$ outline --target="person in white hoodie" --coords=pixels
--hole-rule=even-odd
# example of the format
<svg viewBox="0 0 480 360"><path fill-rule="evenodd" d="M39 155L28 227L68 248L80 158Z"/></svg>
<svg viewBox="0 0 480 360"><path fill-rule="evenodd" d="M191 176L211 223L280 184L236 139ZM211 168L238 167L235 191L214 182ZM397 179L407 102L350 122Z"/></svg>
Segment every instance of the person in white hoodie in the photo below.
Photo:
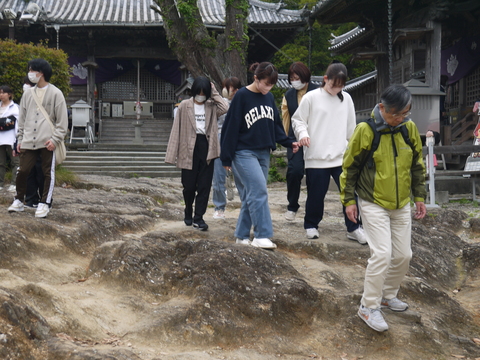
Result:
<svg viewBox="0 0 480 360"><path fill-rule="evenodd" d="M356 124L354 104L349 94L343 91L347 78L347 69L342 63L336 62L328 66L323 82L320 87L305 94L297 110L292 117L292 125L296 138L304 148L304 154L307 194L304 222L307 238L316 240L319 236L318 225L323 218L324 206L324 199L329 187L331 176L339 188L339 178L342 171L343 156L350 138L354 131ZM345 214L345 208L343 208L348 239L355 240L362 244L367 243L365 234L362 227L357 223L352 222Z"/></svg>
<svg viewBox="0 0 480 360"><path fill-rule="evenodd" d="M4 182L7 166L7 159L10 159L12 166L12 182L8 190L14 192L16 189L15 184L17 169L19 165L18 157L14 156L13 152L18 126L17 121L19 114L19 107L13 100L13 92L10 87L6 85L2 85L0 88L0 190L2 190L4 186Z"/></svg>

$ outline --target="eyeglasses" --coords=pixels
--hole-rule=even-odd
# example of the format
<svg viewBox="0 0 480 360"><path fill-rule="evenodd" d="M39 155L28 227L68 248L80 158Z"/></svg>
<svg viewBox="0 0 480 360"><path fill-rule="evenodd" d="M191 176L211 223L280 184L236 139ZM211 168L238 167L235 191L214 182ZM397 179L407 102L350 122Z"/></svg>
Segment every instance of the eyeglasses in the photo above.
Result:
<svg viewBox="0 0 480 360"><path fill-rule="evenodd" d="M410 114L411 116L411 112L404 112L406 113L397 114L393 114L390 116L395 117L400 117L405 118L409 116Z"/></svg>

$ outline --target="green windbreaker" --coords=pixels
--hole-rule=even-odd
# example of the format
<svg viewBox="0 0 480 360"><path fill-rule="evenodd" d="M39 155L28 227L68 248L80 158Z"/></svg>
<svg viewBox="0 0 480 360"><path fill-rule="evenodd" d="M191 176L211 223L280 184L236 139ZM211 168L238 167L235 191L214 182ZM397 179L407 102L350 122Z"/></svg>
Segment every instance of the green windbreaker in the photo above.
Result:
<svg viewBox="0 0 480 360"><path fill-rule="evenodd" d="M369 153L374 137L373 131L367 123L363 122L358 124L350 140L343 159L343 171L340 178L341 200L344 206L356 204L355 191L361 199L375 203L385 209L399 209L409 203L412 192L415 202L424 200L426 196L425 179L425 169L422 157L422 143L416 126L411 120L407 119L398 126L407 126L411 142L414 146L414 150L405 142L400 132L380 136L380 142L378 148L373 155L373 167L369 168L366 164L362 167Z"/></svg>

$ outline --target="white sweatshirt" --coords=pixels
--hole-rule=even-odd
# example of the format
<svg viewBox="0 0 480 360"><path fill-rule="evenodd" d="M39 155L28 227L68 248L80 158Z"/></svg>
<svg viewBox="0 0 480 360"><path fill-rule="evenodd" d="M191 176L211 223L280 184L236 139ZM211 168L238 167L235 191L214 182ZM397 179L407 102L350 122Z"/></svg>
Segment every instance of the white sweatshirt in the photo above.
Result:
<svg viewBox="0 0 480 360"><path fill-rule="evenodd" d="M305 168L328 168L337 167L342 165L343 157L349 139L353 133L356 125L355 111L353 101L348 93L342 92L344 98L343 103L337 96L333 96L322 88L311 91L305 94L298 108L292 117L292 125L297 141L305 137L310 137L310 147L304 147L304 152Z"/></svg>

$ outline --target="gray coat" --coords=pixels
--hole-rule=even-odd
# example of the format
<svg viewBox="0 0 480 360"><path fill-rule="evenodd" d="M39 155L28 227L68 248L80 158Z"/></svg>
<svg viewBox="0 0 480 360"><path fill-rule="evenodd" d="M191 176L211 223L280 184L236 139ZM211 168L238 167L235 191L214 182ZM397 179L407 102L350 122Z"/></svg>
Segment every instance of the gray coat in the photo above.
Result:
<svg viewBox="0 0 480 360"><path fill-rule="evenodd" d="M169 140L165 160L166 163L175 164L177 168L191 170L193 166L193 154L197 135L196 132L196 122L194 112L194 99L190 98L181 102L176 113ZM219 157L220 155L220 147L218 139L218 131L217 120L219 116L227 112L228 108L228 104L219 94L215 89L212 89L212 94L210 99L205 102L205 132L209 146L208 147L207 162Z"/></svg>

